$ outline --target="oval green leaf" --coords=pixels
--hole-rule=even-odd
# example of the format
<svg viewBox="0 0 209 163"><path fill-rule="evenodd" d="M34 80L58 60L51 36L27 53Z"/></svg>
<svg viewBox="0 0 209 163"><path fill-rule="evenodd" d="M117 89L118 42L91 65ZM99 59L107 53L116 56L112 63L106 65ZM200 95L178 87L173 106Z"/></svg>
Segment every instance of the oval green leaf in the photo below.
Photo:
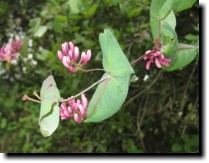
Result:
<svg viewBox="0 0 209 163"><path fill-rule="evenodd" d="M41 100L42 98L41 105L39 121L40 128L41 132L44 137L50 136L56 129L58 127L59 121L59 108L58 103L60 100L60 94L53 76L51 75L46 79L45 79L42 85L41 92Z"/></svg>
<svg viewBox="0 0 209 163"><path fill-rule="evenodd" d="M106 78L107 76L110 78L108 78L98 85L98 86L88 106L87 110L87 114L88 118L83 122L99 122L108 118L117 112L120 108L125 100L127 96L130 76L134 71L119 45L117 41L113 35L109 30L105 30L105 31L102 35L101 33L99 39L103 54L103 66L106 72L103 76L102 78Z"/></svg>

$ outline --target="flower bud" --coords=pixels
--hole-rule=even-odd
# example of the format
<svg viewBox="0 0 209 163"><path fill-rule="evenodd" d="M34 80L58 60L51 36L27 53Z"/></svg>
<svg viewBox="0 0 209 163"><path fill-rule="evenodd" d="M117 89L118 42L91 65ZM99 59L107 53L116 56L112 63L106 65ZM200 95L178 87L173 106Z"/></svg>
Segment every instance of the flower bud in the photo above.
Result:
<svg viewBox="0 0 209 163"><path fill-rule="evenodd" d="M87 108L88 102L87 98L86 98L85 94L82 94L81 97L82 104L85 110Z"/></svg>
<svg viewBox="0 0 209 163"><path fill-rule="evenodd" d="M68 43L66 42L62 44L62 51L66 56L68 54L69 46L68 48Z"/></svg>
<svg viewBox="0 0 209 163"><path fill-rule="evenodd" d="M74 50L73 60L76 62L79 56L79 51L78 47L75 47Z"/></svg>
<svg viewBox="0 0 209 163"><path fill-rule="evenodd" d="M77 113L76 114L75 112L74 117L75 122L80 123L82 122L79 117Z"/></svg>
<svg viewBox="0 0 209 163"><path fill-rule="evenodd" d="M58 51L57 53L58 57L62 62L63 59L63 55L61 51Z"/></svg>

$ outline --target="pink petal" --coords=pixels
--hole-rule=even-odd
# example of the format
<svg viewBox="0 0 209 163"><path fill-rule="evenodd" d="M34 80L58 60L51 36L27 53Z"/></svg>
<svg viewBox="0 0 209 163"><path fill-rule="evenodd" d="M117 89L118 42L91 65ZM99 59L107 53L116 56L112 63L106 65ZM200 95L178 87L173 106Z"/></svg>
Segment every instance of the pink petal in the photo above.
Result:
<svg viewBox="0 0 209 163"><path fill-rule="evenodd" d="M74 117L75 122L80 123L82 122L79 117L77 113L76 114L75 112Z"/></svg>
<svg viewBox="0 0 209 163"><path fill-rule="evenodd" d="M67 62L67 56L63 56L63 60L62 63L63 63L65 67L69 68L69 66Z"/></svg>
<svg viewBox="0 0 209 163"><path fill-rule="evenodd" d="M149 60L146 65L146 69L149 70L152 62L152 60Z"/></svg>
<svg viewBox="0 0 209 163"><path fill-rule="evenodd" d="M65 110L64 113L66 117L70 117L72 115L67 111L69 110Z"/></svg>
<svg viewBox="0 0 209 163"><path fill-rule="evenodd" d="M66 61L69 66L71 63L70 57L68 56L65 57L67 58Z"/></svg>
<svg viewBox="0 0 209 163"><path fill-rule="evenodd" d="M73 74L75 71L75 69L71 66L69 66L68 68Z"/></svg>
<svg viewBox="0 0 209 163"><path fill-rule="evenodd" d="M83 95L82 93L81 98L83 107L86 109L88 104L88 101L84 93Z"/></svg>
<svg viewBox="0 0 209 163"><path fill-rule="evenodd" d="M66 56L68 54L69 46L68 48L68 43L66 42L62 44L62 51Z"/></svg>
<svg viewBox="0 0 209 163"><path fill-rule="evenodd" d="M61 120L63 120L67 119L67 117L61 117Z"/></svg>
<svg viewBox="0 0 209 163"><path fill-rule="evenodd" d="M161 68L161 66L159 61L156 57L155 61L155 65L159 68Z"/></svg>
<svg viewBox="0 0 209 163"><path fill-rule="evenodd" d="M76 62L79 56L79 51L78 47L75 47L74 50L73 60Z"/></svg>
<svg viewBox="0 0 209 163"><path fill-rule="evenodd" d="M82 105L80 104L78 107L82 116L85 117L86 117L86 111Z"/></svg>
<svg viewBox="0 0 209 163"><path fill-rule="evenodd" d="M74 49L74 44L71 42L69 42L70 49L73 53Z"/></svg>
<svg viewBox="0 0 209 163"><path fill-rule="evenodd" d="M149 50L144 53L147 54L151 52L151 50Z"/></svg>
<svg viewBox="0 0 209 163"><path fill-rule="evenodd" d="M58 51L57 53L58 57L62 62L63 59L63 55L61 51Z"/></svg>
<svg viewBox="0 0 209 163"><path fill-rule="evenodd" d="M68 55L72 61L73 58L73 53L70 49L68 52Z"/></svg>
<svg viewBox="0 0 209 163"><path fill-rule="evenodd" d="M143 59L146 60L148 59L148 56L144 56Z"/></svg>
<svg viewBox="0 0 209 163"><path fill-rule="evenodd" d="M72 109L69 105L68 107L68 111L71 115L72 113Z"/></svg>
<svg viewBox="0 0 209 163"><path fill-rule="evenodd" d="M87 57L85 52L82 52L81 58L79 63L81 63L85 65L87 62Z"/></svg>
<svg viewBox="0 0 209 163"><path fill-rule="evenodd" d="M87 61L89 61L91 57L91 50L88 50L87 53L86 57L87 55Z"/></svg>
<svg viewBox="0 0 209 163"><path fill-rule="evenodd" d="M72 97L74 96L71 96L69 101L68 102L69 106L72 108L74 104L75 103L76 103L74 98Z"/></svg>
<svg viewBox="0 0 209 163"><path fill-rule="evenodd" d="M164 58L164 61L167 62L171 62L171 59L167 58Z"/></svg>
<svg viewBox="0 0 209 163"><path fill-rule="evenodd" d="M61 105L61 107L63 110L63 111L67 110L67 106L66 103L63 102Z"/></svg>

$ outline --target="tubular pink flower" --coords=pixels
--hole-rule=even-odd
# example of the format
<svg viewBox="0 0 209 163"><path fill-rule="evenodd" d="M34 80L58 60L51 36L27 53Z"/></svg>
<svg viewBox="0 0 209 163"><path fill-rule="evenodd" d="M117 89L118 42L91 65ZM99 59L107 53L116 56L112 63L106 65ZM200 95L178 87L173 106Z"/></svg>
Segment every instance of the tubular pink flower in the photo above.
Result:
<svg viewBox="0 0 209 163"><path fill-rule="evenodd" d="M70 49L73 53L74 49L74 44L71 42L69 42Z"/></svg>
<svg viewBox="0 0 209 163"><path fill-rule="evenodd" d="M73 60L76 62L79 56L79 51L78 47L75 47L74 50Z"/></svg>
<svg viewBox="0 0 209 163"><path fill-rule="evenodd" d="M71 60L69 56L67 56L66 59L67 64L70 65L71 64Z"/></svg>
<svg viewBox="0 0 209 163"><path fill-rule="evenodd" d="M170 65L167 63L171 62L171 59L167 58L165 58L163 54L159 51L154 51L153 49L153 53L151 50L148 50L148 51L144 53L147 54L143 59L146 60L148 60L146 65L146 69L149 70L151 65L153 62L154 60L155 62L156 67L161 68L162 68L161 64L162 65L169 67Z"/></svg>
<svg viewBox="0 0 209 163"><path fill-rule="evenodd" d="M91 50L88 50L87 53L87 61L89 61L91 57Z"/></svg>
<svg viewBox="0 0 209 163"><path fill-rule="evenodd" d="M87 57L85 52L82 52L80 62L78 63L81 63L85 65L87 62Z"/></svg>
<svg viewBox="0 0 209 163"><path fill-rule="evenodd" d="M149 60L146 65L146 69L149 70L152 62L152 60Z"/></svg>
<svg viewBox="0 0 209 163"><path fill-rule="evenodd" d="M81 97L82 104L85 109L87 108L88 102L87 98L86 98L85 94L82 94Z"/></svg>
<svg viewBox="0 0 209 163"><path fill-rule="evenodd" d="M80 60L81 61L77 62L80 55L79 48L76 46L71 42L66 42L61 45L61 52L60 49L57 53L58 57L65 67L69 69L69 71L73 73L78 70L84 65L91 59L91 50L87 50L87 52L83 52L80 58Z"/></svg>
<svg viewBox="0 0 209 163"><path fill-rule="evenodd" d="M9 49L12 51L10 52L17 53L20 51L20 50L23 44L19 39L15 39L17 40L12 40L9 44Z"/></svg>
<svg viewBox="0 0 209 163"><path fill-rule="evenodd" d="M75 69L71 66L69 66L68 68L73 74L75 71Z"/></svg>
<svg viewBox="0 0 209 163"><path fill-rule="evenodd" d="M63 55L61 51L58 51L57 53L58 57L62 62L63 59Z"/></svg>
<svg viewBox="0 0 209 163"><path fill-rule="evenodd" d="M74 116L75 123L76 122L80 124L82 122L79 117L77 113L75 113Z"/></svg>
<svg viewBox="0 0 209 163"><path fill-rule="evenodd" d="M68 52L68 55L72 61L73 53L70 49Z"/></svg>
<svg viewBox="0 0 209 163"><path fill-rule="evenodd" d="M64 110L62 111L67 110L67 106L66 103L62 103L61 106L61 108Z"/></svg>
<svg viewBox="0 0 209 163"><path fill-rule="evenodd" d="M62 44L62 51L66 56L68 53L69 47L67 42L66 42Z"/></svg>
<svg viewBox="0 0 209 163"><path fill-rule="evenodd" d="M155 65L159 68L161 68L161 66L159 61L156 57L155 61Z"/></svg>
<svg viewBox="0 0 209 163"><path fill-rule="evenodd" d="M67 62L67 56L64 56L63 59L63 61L62 61L65 67L69 68L69 64Z"/></svg>
<svg viewBox="0 0 209 163"><path fill-rule="evenodd" d="M82 117L86 117L86 111L82 105L80 104L78 107L80 112L82 116Z"/></svg>

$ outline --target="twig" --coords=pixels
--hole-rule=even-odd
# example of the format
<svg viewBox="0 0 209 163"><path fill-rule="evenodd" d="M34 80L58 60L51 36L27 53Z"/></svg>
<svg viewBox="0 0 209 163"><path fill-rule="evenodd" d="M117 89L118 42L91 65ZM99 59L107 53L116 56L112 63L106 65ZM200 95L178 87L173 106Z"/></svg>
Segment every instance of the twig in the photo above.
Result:
<svg viewBox="0 0 209 163"><path fill-rule="evenodd" d="M139 97L137 96L139 96L152 87L156 82L160 76L162 72L162 70L160 71L159 72L156 77L149 86L148 86L141 91L135 95L125 103L123 107L125 107L131 103L131 102L137 98Z"/></svg>
<svg viewBox="0 0 209 163"><path fill-rule="evenodd" d="M150 54L154 52L152 51L148 53L146 53L144 54L132 62L131 65L135 64L145 57L145 56Z"/></svg>

